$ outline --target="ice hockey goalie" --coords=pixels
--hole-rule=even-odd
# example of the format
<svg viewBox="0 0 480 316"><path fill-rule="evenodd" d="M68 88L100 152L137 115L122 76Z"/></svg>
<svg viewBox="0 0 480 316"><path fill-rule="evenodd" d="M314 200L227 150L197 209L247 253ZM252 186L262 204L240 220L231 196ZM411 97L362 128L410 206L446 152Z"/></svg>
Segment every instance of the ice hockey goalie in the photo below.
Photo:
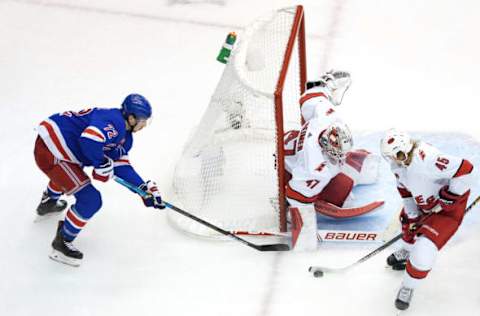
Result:
<svg viewBox="0 0 480 316"><path fill-rule="evenodd" d="M303 207L313 203L317 212L334 217L349 217L361 215L372 209L358 208L359 212L342 212L341 208L351 195L352 188L358 184L371 184L377 181L380 157L362 149L354 150L352 136L348 126L341 120L334 107L340 105L344 95L351 83L350 74L343 71L331 71L326 73L317 80L307 82L307 89L300 99L302 117L305 122L300 130L292 130L287 132L284 137L285 151L285 167L287 175L286 196L288 203L294 207ZM328 204L331 208L324 208Z"/></svg>

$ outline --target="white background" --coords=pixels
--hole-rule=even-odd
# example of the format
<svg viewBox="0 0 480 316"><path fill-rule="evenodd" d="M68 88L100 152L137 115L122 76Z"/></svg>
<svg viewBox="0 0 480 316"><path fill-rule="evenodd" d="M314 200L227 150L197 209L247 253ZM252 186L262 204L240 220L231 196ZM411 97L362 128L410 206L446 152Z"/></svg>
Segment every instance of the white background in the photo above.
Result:
<svg viewBox="0 0 480 316"><path fill-rule="evenodd" d="M0 203L0 315L321 315L394 315L393 303L402 275L385 269L384 261L388 251L369 260L347 275L313 279L305 270L312 264L343 266L356 260L377 246L327 246L315 253L261 253L240 244L205 241L185 236L169 226L163 213L144 208L139 199L113 183L95 185L103 192L104 207L89 223L75 243L85 254L84 264L77 269L55 263L47 258L55 232L56 220L33 224L34 211L47 181L33 161L34 128L41 120L55 112L92 106L117 107L130 92L143 93L154 105L154 120L148 128L137 135L130 159L144 178L156 179L167 200L175 162L190 131L200 119L223 69L215 58L227 32L238 30L256 17L272 9L297 3L292 1L212 1L198 5L187 1L122 0L32 1L4 0L0 2ZM480 126L475 115L479 103L478 82L480 47L478 40L478 1L419 0L393 1L367 0L305 1L309 74L313 76L332 67L351 71L354 82L341 107L344 117L354 131L378 131L395 126L411 131L460 131L480 138ZM476 315L480 307L479 277L480 259L478 216L473 213L470 225L439 256L435 268L416 293L408 315Z"/></svg>

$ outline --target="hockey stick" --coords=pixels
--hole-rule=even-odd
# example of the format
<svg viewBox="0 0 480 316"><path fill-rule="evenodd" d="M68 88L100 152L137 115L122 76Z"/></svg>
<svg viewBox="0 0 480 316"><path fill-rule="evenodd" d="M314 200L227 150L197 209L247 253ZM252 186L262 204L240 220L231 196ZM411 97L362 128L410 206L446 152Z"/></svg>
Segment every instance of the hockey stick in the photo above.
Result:
<svg viewBox="0 0 480 316"><path fill-rule="evenodd" d="M285 244L271 244L257 245L239 237L232 233L210 223L171 204L165 201L162 202L166 205L165 206L176 212L181 214L214 230L223 235L228 236L250 247L260 251L286 251L290 250L289 245ZM147 197L151 195L130 183L121 178L114 176L114 180L118 183L137 193L138 194L143 197Z"/></svg>
<svg viewBox="0 0 480 316"><path fill-rule="evenodd" d="M280 232L260 231L240 231L234 230L230 233L237 235L256 236L256 237L260 236L261 237L291 237L291 234L287 232L283 233L284 232Z"/></svg>
<svg viewBox="0 0 480 316"><path fill-rule="evenodd" d="M400 233L394 237L390 240L384 244L363 257L355 262L351 264L344 267L338 268L333 268L317 266L311 266L308 271L312 273L316 277L322 277L325 272L332 273L342 273L363 262L367 260L376 255L393 244L402 237L402 233ZM473 208L480 200L480 195L465 209L465 214Z"/></svg>

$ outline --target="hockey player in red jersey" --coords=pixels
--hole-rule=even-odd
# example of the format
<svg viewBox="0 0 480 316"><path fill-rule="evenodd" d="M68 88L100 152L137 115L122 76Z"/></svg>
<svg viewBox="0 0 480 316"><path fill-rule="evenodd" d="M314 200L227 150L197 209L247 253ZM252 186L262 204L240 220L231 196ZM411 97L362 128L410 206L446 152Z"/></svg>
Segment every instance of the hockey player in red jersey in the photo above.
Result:
<svg viewBox="0 0 480 316"><path fill-rule="evenodd" d="M395 303L396 307L401 310L408 309L414 290L421 281L426 278L433 266L438 253L455 233L462 222L473 179L472 174L474 166L466 159L442 153L434 147L422 141L414 140L404 132L390 129L381 141L381 153L389 163L396 178L398 190L403 200L403 208L400 214L403 235L402 241L402 247L387 258L387 264L396 270L406 270Z"/></svg>
<svg viewBox="0 0 480 316"><path fill-rule="evenodd" d="M37 215L42 217L63 211L67 205L66 201L60 199L62 194L73 195L76 201L66 212L64 221L60 221L52 245L51 259L74 266L79 266L84 255L71 244L77 236L102 205L101 193L93 186L90 178L83 169L87 166L93 167L92 178L105 183L115 175L130 182L149 194L144 200L145 206L164 208L157 186L153 181L144 181L129 162L128 153L133 145L133 134L143 129L152 113L151 105L142 95L132 94L125 98L121 108L92 108L77 112L69 111L52 115L40 123L37 129L39 134L35 144L34 154L37 165L49 179L48 185L37 208Z"/></svg>
<svg viewBox="0 0 480 316"><path fill-rule="evenodd" d="M351 133L347 125L342 122L334 108L341 103L344 94L349 87L351 82L350 76L347 72L339 71L329 71L318 80L308 82L306 90L300 100L301 112L304 123L300 131L295 130L287 132L284 137L285 155L285 168L287 172L286 198L291 206L298 207L314 203L317 211L325 215L341 217L360 215L341 211L334 214L326 214L319 206L319 202L326 202L336 207L341 207L350 195L354 185L374 183L377 179L378 174L379 156L371 154L364 150L352 150L353 141Z"/></svg>

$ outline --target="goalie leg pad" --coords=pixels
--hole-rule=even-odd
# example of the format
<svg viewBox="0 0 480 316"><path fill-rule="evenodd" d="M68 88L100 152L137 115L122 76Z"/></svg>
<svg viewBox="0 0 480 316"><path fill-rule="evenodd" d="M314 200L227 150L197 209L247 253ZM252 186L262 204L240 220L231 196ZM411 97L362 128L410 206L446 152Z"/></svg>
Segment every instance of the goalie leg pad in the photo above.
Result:
<svg viewBox="0 0 480 316"><path fill-rule="evenodd" d="M317 212L323 215L329 216L335 218L349 218L363 215L372 211L380 207L384 204L384 201L375 201L362 206L350 208L342 208L321 200L317 200L314 205L316 212Z"/></svg>
<svg viewBox="0 0 480 316"><path fill-rule="evenodd" d="M296 251L315 251L317 248L317 227L316 214L314 208L311 206L307 206L303 207L290 207L289 211L292 223L292 248Z"/></svg>
<svg viewBox="0 0 480 316"><path fill-rule="evenodd" d="M324 201L340 207L342 206L347 198L350 194L353 188L354 182L352 178L343 173L340 173L333 177L330 181L324 188L318 196L317 200Z"/></svg>
<svg viewBox="0 0 480 316"><path fill-rule="evenodd" d="M346 160L346 164L342 167L342 171L354 180L355 185L364 184L372 184L377 182L379 175L379 168L381 159L379 155L374 154L362 149L358 150L347 152Z"/></svg>

